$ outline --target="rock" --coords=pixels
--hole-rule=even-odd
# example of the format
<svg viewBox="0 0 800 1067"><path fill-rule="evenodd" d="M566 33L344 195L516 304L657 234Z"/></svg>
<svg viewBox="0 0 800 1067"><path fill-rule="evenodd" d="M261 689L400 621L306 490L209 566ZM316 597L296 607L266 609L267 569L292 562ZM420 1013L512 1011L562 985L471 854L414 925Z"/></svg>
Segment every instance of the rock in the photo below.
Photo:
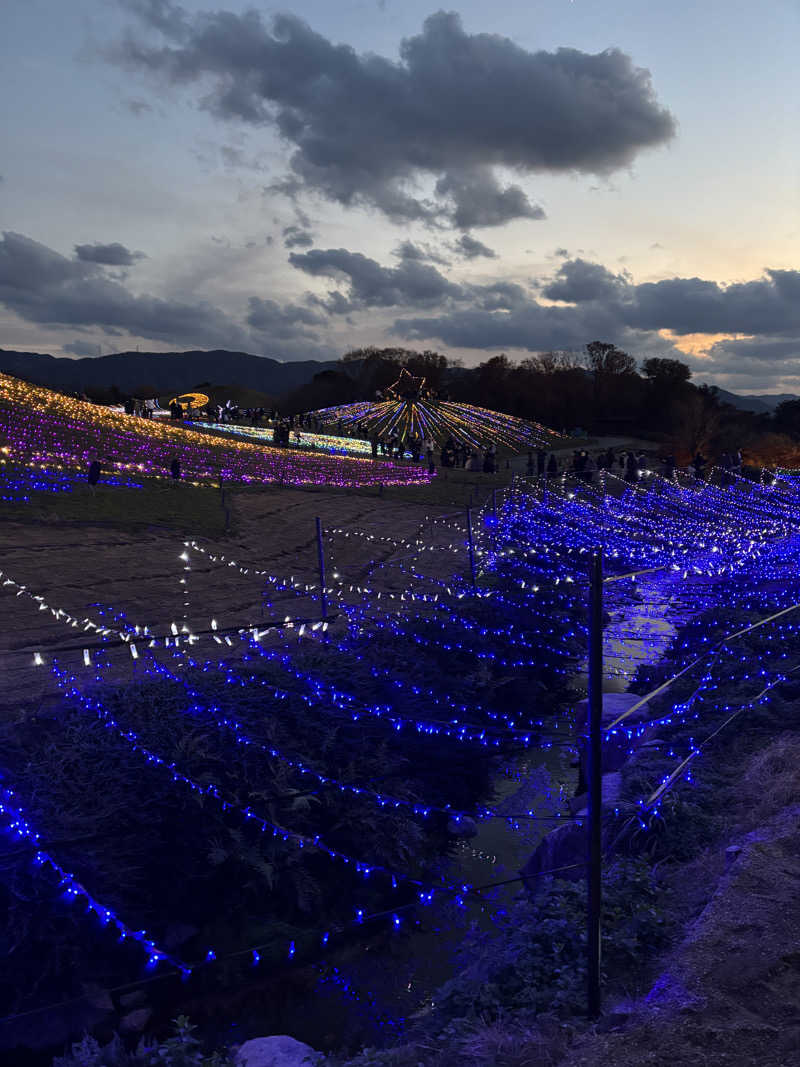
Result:
<svg viewBox="0 0 800 1067"><path fill-rule="evenodd" d="M144 1006L147 1002L147 994L145 990L139 989L120 995L119 1000L120 1007L126 1011Z"/></svg>
<svg viewBox="0 0 800 1067"><path fill-rule="evenodd" d="M128 1013L121 1018L119 1024L119 1032L122 1034L137 1034L143 1032L153 1014L152 1009L148 1007L142 1007Z"/></svg>
<svg viewBox="0 0 800 1067"><path fill-rule="evenodd" d="M476 836L478 832L478 827L476 821L472 818L468 816L451 817L447 824L447 832L453 836L463 838L471 838Z"/></svg>
<svg viewBox="0 0 800 1067"><path fill-rule="evenodd" d="M325 1057L310 1046L287 1035L279 1035L248 1040L240 1046L236 1056L236 1061L239 1067L310 1067L323 1064Z"/></svg>

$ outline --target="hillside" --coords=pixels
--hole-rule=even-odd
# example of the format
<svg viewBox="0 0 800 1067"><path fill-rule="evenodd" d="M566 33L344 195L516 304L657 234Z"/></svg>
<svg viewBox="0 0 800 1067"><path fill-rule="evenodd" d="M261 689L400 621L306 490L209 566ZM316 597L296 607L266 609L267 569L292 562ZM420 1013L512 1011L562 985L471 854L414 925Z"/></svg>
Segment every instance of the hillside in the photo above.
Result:
<svg viewBox="0 0 800 1067"><path fill-rule="evenodd" d="M100 460L106 471L131 472L154 477L168 477L173 460L178 461L182 478L195 484L216 485L221 482L254 485L274 484L355 486L421 483L431 480L422 468L393 463L299 452L238 441L227 441L180 426L127 415L0 375L0 442L13 463L87 471L91 461Z"/></svg>
<svg viewBox="0 0 800 1067"><path fill-rule="evenodd" d="M43 354L0 349L0 370L39 385L78 390L116 386L124 392L132 392L147 387L158 394L185 390L201 382L238 385L272 396L280 396L311 380L313 375L335 364L311 360L292 363L282 363L267 357L225 350L173 352L125 352L96 357L74 359Z"/></svg>

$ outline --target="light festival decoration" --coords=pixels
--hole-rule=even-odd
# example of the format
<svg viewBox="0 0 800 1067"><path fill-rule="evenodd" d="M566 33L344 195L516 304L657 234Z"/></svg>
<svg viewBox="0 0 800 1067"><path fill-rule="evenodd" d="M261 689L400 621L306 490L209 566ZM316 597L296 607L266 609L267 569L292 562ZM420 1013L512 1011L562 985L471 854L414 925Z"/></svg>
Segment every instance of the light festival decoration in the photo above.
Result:
<svg viewBox="0 0 800 1067"><path fill-rule="evenodd" d="M397 594L383 595L368 586L335 586L343 610L354 611L350 627L335 647L361 656L364 647L358 630L375 620L382 626L397 622L402 629L423 625L425 610L450 617L447 626L481 638L494 652L514 637L500 620L479 632L464 609L479 601L518 608L542 606L546 617L552 595L565 605L584 596L583 574L589 553L600 540L609 553L611 577L622 579L608 588L611 596L635 601L635 581L622 577L629 568L652 565L654 583L668 580L699 592L691 610L709 610L723 602L739 610L752 610L765 598L781 604L797 594L798 554L795 503L765 488L663 486L658 481L633 487L615 486L605 495L588 488L549 490L544 501L534 492L516 491L483 542L483 567L487 582L503 578L503 589L470 590L464 578L457 575L437 581L420 573L419 583ZM717 649L715 675L705 663L702 681L691 697L643 724L615 726L632 740L648 727L696 717L705 723L716 711L709 700L722 670L731 671L730 634L726 643L724 665ZM198 669L218 669L251 685L241 669L249 655L287 656L261 647L257 635L242 631L226 644L226 656L245 643L251 646L236 664L193 661L178 635L168 654ZM357 695L325 682L315 671L300 670L289 658L281 662L306 688L305 696L339 702L342 709L359 711ZM787 617L764 628L776 652L797 638L798 625ZM319 595L298 580L272 575L272 587L287 586L302 596ZM689 769L702 743L693 739L691 750L674 754ZM220 558L220 564L263 577L264 573ZM432 704L438 696L446 707L447 679L439 692L430 689ZM95 656L91 663L95 680L103 677ZM709 638L700 632L693 638L702 648ZM282 751L281 757L302 763L302 758ZM95 625L97 633L111 635L113 629ZM429 593L421 581L434 582L435 594ZM388 805L395 798L374 790ZM298 699L298 692L286 690L286 699ZM457 568L456 553L444 556ZM286 949L287 959L295 956L291 942ZM407 641L408 634L395 633L397 640ZM516 592L506 592L509 578Z"/></svg>
<svg viewBox="0 0 800 1067"><path fill-rule="evenodd" d="M425 379L412 376L404 369L396 382L385 391L385 398L372 402L366 401L330 407L310 412L304 416L325 425L353 431L363 438L376 437L386 441L395 434L404 443L415 435L422 441L432 439L439 447L449 436L456 442L471 448L486 448L492 444L516 452L548 446L561 435L539 424L466 403L439 400L426 386Z"/></svg>
<svg viewBox="0 0 800 1067"><path fill-rule="evenodd" d="M171 398L168 402L168 406L177 404L185 410L199 409L207 406L210 402L210 398L205 394L197 392L191 392L189 393L181 393Z"/></svg>
<svg viewBox="0 0 800 1067"><path fill-rule="evenodd" d="M14 453L23 455L29 462L73 469L87 469L92 460L99 459L107 468L168 479L171 460L178 458L183 478L193 484L217 485L221 481L249 485L276 483L291 485L324 485L344 487L425 484L431 479L425 468L388 461L292 452L233 439L224 441L217 436L125 415L0 374L0 437Z"/></svg>
<svg viewBox="0 0 800 1067"><path fill-rule="evenodd" d="M288 447L325 452L335 455L354 455L365 457L372 455L369 442L361 439L320 433L306 429L297 428L290 431ZM247 426L241 424L204 421L190 424L200 430L210 430L227 436L243 438L264 443L273 446L273 429Z"/></svg>
<svg viewBox="0 0 800 1067"><path fill-rule="evenodd" d="M130 750L149 764L163 770L170 776L173 782L188 789L197 795L215 801L223 812L234 812L246 823L250 823L262 832L294 848L314 850L349 867L366 880L377 873L386 876L394 889L401 883L424 887L426 893L440 891L460 897L473 887L466 885L431 884L376 862L370 863L329 845L319 835L311 836L293 831L262 816L249 805L244 807L225 798L217 786L200 782L180 770L175 763L157 753L142 743L137 732L120 724L98 699L87 696L78 687L78 678L60 669L55 660L50 671L70 702L96 715ZM102 680L99 676L94 676L98 682Z"/></svg>
<svg viewBox="0 0 800 1067"><path fill-rule="evenodd" d="M4 786L0 786L0 819L6 832L16 839L26 842L34 849L34 862L39 867L48 867L57 875L65 896L73 902L81 902L89 913L94 913L104 927L109 925L117 931L120 941L131 940L139 944L146 953L148 967L154 967L161 963L168 963L186 976L190 970L165 949L159 946L146 930L134 930L121 919L113 910L96 899L71 872L67 871L51 854L38 831L33 828L29 817L23 809L14 791Z"/></svg>
<svg viewBox="0 0 800 1067"><path fill-rule="evenodd" d="M30 503L35 494L49 494L70 493L77 487L87 484L87 473L39 464L11 463L6 459L0 459L0 500L7 503ZM142 489L142 483L112 474L101 474L99 485L104 487L134 489Z"/></svg>

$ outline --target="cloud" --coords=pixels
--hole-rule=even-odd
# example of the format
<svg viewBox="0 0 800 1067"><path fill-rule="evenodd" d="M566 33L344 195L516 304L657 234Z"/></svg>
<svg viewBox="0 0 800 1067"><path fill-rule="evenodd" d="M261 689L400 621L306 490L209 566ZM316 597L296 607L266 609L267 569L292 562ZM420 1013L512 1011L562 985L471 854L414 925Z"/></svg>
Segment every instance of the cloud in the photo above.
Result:
<svg viewBox="0 0 800 1067"><path fill-rule="evenodd" d="M507 310L524 307L532 301L530 292L518 284L510 282L498 282L487 285L471 287L470 293L473 304L486 311Z"/></svg>
<svg viewBox="0 0 800 1067"><path fill-rule="evenodd" d="M297 225L290 225L283 229L282 233L285 248L306 248L311 247L314 243L314 237L311 232Z"/></svg>
<svg viewBox="0 0 800 1067"><path fill-rule="evenodd" d="M394 333L410 340L435 340L463 349L517 348L530 351L580 348L593 337L614 342L642 359L650 355L668 355L687 361L699 376L730 385L738 379L762 382L762 388L797 377L800 369L800 271L767 270L761 279L727 285L696 278L677 278L655 283L635 284L628 274L615 274L602 265L577 258L563 262L553 277L535 289L508 282L466 288L463 300L454 300L445 311L433 316L403 316L394 322ZM695 354L681 351L681 337L692 336ZM707 354L701 354L697 342L708 337ZM559 305L543 304L541 298L561 301Z"/></svg>
<svg viewBox="0 0 800 1067"><path fill-rule="evenodd" d="M579 257L565 262L560 266L553 280L542 289L542 295L550 300L574 303L580 303L599 300L614 300L623 296L628 285L627 277L620 275L616 275L600 264L589 262Z"/></svg>
<svg viewBox="0 0 800 1067"><path fill-rule="evenodd" d="M767 270L762 279L723 286L718 283L698 278L677 278L635 286L631 303L626 312L626 318L630 325L647 330L668 329L678 334L719 333L776 335L800 332L800 271L780 270Z"/></svg>
<svg viewBox="0 0 800 1067"><path fill-rule="evenodd" d="M600 310L588 312L583 309L563 308L542 305L531 298L497 310L472 307L456 309L443 316L404 318L394 321L394 331L401 337L414 340L437 339L453 347L486 349L517 348L532 351L582 348L587 341L597 337L617 341L619 328L612 315Z"/></svg>
<svg viewBox="0 0 800 1067"><path fill-rule="evenodd" d="M132 252L118 242L107 244L89 244L75 245L75 252L78 259L90 263L113 266L132 266L136 261L147 257L140 251Z"/></svg>
<svg viewBox="0 0 800 1067"><path fill-rule="evenodd" d="M674 117L657 102L649 74L618 48L592 54L569 48L532 52L497 34L466 34L457 13L440 11L425 20L421 33L402 41L399 60L358 53L349 46L334 44L294 15L280 14L266 24L257 11L188 13L168 0L125 0L147 31L161 35L157 42L128 33L105 54L115 63L176 85L196 87L198 104L221 119L274 128L292 148L290 176L278 185L290 196L309 189L345 205L368 204L400 223L412 220L463 227L499 225L515 218L541 218L543 214L518 184L501 185L497 171L510 169L520 175L584 172L604 175L629 166L641 151L667 143L675 133ZM434 179L434 197L419 194Z"/></svg>
<svg viewBox="0 0 800 1067"><path fill-rule="evenodd" d="M439 196L452 201L451 216L453 223L460 228L498 226L517 218L544 219L545 213L541 207L531 204L525 192L516 184L502 189L490 168L475 168L458 173L447 173L437 181L436 191Z"/></svg>
<svg viewBox="0 0 800 1067"><path fill-rule="evenodd" d="M497 253L482 242L475 238L469 234L465 233L456 241L454 247L465 259L473 259L482 257L489 258L497 258Z"/></svg>
<svg viewBox="0 0 800 1067"><path fill-rule="evenodd" d="M69 259L24 235L6 231L0 244L0 303L27 321L50 325L97 326L172 343L194 343L209 347L241 347L246 343L247 333L223 312L206 301L165 300L149 295L134 295L117 281L108 278L97 263L79 259Z"/></svg>
<svg viewBox="0 0 800 1067"><path fill-rule="evenodd" d="M401 260L408 261L430 262L446 266L450 266L450 261L440 252L427 243L421 244L405 240L393 250L392 254Z"/></svg>
<svg viewBox="0 0 800 1067"><path fill-rule="evenodd" d="M305 338L317 340L317 335L305 327L324 325L327 320L326 317L312 311L308 308L293 304L281 305L270 299L251 297L248 302L249 308L247 319L248 324L255 329L269 334L282 340Z"/></svg>
<svg viewBox="0 0 800 1067"><path fill-rule="evenodd" d="M344 281L349 289L346 296L338 292L330 293L327 308L334 313L346 313L356 309L408 305L419 307L439 306L449 300L463 298L464 290L451 282L433 266L415 259L403 259L398 267L383 267L376 261L363 255L341 248L290 254L289 261L294 267L316 277L326 277Z"/></svg>

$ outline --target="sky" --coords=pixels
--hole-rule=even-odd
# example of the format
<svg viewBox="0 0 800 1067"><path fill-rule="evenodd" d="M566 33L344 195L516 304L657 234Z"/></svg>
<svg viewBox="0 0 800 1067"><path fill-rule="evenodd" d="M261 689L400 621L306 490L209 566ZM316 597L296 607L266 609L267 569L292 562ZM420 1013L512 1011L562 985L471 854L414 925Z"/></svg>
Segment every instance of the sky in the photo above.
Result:
<svg viewBox="0 0 800 1067"><path fill-rule="evenodd" d="M284 360L329 359L366 345L436 349L471 366L501 352L518 359L552 349L578 351L593 339L614 342L640 360L653 356L684 359L698 380L746 393L800 392L800 98L795 52L800 35L800 0L677 0L662 6L635 0L465 0L445 9L420 0L293 0L292 8L216 0L4 0L0 12L0 94L6 103L0 181L0 347L80 357L126 350L237 349Z"/></svg>

